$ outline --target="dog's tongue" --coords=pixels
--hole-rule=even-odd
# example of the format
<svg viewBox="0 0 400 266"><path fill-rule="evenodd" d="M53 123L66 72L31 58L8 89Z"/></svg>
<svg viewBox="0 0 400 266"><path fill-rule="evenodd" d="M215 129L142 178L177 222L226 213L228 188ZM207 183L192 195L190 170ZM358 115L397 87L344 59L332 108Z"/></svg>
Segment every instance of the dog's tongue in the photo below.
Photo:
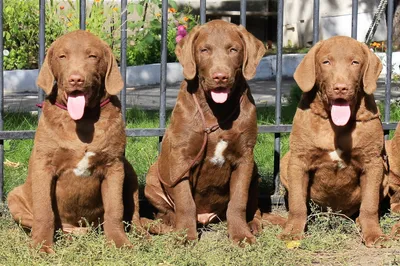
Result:
<svg viewBox="0 0 400 266"><path fill-rule="evenodd" d="M85 96L82 94L78 94L80 95L70 95L68 96L67 109L69 114L72 119L77 120L81 119L84 113L85 103Z"/></svg>
<svg viewBox="0 0 400 266"><path fill-rule="evenodd" d="M350 106L348 102L342 101L338 102L336 101L332 103L331 112L332 121L333 121L335 125L339 126L343 126L346 125L350 118L351 113Z"/></svg>
<svg viewBox="0 0 400 266"><path fill-rule="evenodd" d="M221 89L211 90L211 96L214 102L219 103L223 103L227 100L229 91L229 89L225 88Z"/></svg>

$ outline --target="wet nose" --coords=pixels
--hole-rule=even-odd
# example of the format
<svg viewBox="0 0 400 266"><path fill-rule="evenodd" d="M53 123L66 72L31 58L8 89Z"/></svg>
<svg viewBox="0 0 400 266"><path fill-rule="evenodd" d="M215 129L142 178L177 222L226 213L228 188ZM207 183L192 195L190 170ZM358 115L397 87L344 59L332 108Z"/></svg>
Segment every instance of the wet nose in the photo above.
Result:
<svg viewBox="0 0 400 266"><path fill-rule="evenodd" d="M334 86L334 91L339 94L341 93L345 93L348 91L348 87L347 84L343 83L336 83Z"/></svg>
<svg viewBox="0 0 400 266"><path fill-rule="evenodd" d="M85 81L83 76L78 74L73 74L69 76L68 81L71 86L78 86L76 85L80 86L83 85L84 81Z"/></svg>
<svg viewBox="0 0 400 266"><path fill-rule="evenodd" d="M212 75L212 79L213 78L215 82L220 83L222 82L225 83L228 81L228 77L229 78L227 73L221 72L216 72Z"/></svg>

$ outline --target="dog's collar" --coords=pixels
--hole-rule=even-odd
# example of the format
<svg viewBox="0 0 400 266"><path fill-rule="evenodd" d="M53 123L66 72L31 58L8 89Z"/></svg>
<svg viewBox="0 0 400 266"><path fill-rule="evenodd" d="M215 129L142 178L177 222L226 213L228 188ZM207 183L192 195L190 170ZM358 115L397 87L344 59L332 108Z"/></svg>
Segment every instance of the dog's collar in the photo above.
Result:
<svg viewBox="0 0 400 266"><path fill-rule="evenodd" d="M55 105L61 109L66 110L67 110L67 107L64 105L57 102L55 102L55 104L53 105ZM107 99L100 103L100 107L102 107L109 103L110 102L110 98L107 98ZM44 102L36 104L37 107L42 108L43 108Z"/></svg>

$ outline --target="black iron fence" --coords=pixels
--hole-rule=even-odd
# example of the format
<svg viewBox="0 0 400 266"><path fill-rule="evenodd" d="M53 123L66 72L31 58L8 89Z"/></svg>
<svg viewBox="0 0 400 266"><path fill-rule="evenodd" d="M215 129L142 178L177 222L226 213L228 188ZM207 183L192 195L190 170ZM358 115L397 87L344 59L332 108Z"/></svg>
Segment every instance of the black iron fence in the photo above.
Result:
<svg viewBox="0 0 400 266"><path fill-rule="evenodd" d="M258 127L259 134L272 133L275 135L274 147L274 175L276 187L275 193L272 197L272 202L277 202L280 197L278 196L279 182L279 167L281 140L281 133L286 133L291 131L291 125L281 124L281 92L282 72L283 32L284 0L278 0L277 11L277 37L276 84L275 107L275 125L262 125ZM159 123L159 128L126 129L126 135L129 137L143 137L158 136L161 138L164 134L166 122L167 54L168 1L162 0L162 7L161 60ZM386 79L386 95L384 105L383 126L387 136L389 130L395 129L397 123L389 123L390 117L390 101L392 61L392 40L394 5L394 0L387 0L387 11L386 18L387 22ZM3 192L4 174L3 168L4 162L4 140L19 139L30 139L34 138L35 131L4 131L4 78L3 71L0 71L0 201L4 198ZM126 54L127 42L127 0L121 0L121 51L120 70L125 84L120 96L122 107L123 116L125 119L126 109L126 80L127 58ZM40 9L39 24L39 67L42 65L45 53L45 10L46 0L39 0ZM313 45L319 40L319 24L320 0L313 0ZM358 0L352 0L352 14L351 37L356 38L357 32ZM3 69L3 0L0 0L0 66ZM86 12L86 0L75 0L79 2L79 7L80 28L85 30ZM246 0L240 0L240 23L246 27ZM200 0L200 21L202 25L206 22L206 0ZM44 96L43 91L39 89L38 96L39 102L43 102Z"/></svg>

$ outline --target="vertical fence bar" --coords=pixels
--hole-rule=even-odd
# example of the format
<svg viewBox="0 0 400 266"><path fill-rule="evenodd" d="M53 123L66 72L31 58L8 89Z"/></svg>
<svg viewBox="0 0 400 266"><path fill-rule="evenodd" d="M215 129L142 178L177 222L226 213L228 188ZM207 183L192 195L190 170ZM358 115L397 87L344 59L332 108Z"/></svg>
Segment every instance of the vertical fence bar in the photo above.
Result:
<svg viewBox="0 0 400 266"><path fill-rule="evenodd" d="M123 80L124 85L120 97L121 101L122 115L125 122L126 119L126 86L127 64L126 56L127 44L127 0L121 0L121 51L120 70Z"/></svg>
<svg viewBox="0 0 400 266"><path fill-rule="evenodd" d="M200 0L200 22L201 24L205 24L206 22L206 0Z"/></svg>
<svg viewBox="0 0 400 266"><path fill-rule="evenodd" d="M86 28L86 0L79 0L80 4L79 14L80 22L80 28L81 30L85 30Z"/></svg>
<svg viewBox="0 0 400 266"><path fill-rule="evenodd" d="M355 39L357 39L357 29L358 11L358 0L352 0L352 22L351 37Z"/></svg>
<svg viewBox="0 0 400 266"><path fill-rule="evenodd" d="M0 92L1 90L0 97L0 129L2 132L4 123L3 119L4 99L4 86L3 65L4 65L3 58L4 43L3 32L3 0L0 0L0 65L1 69L0 78ZM4 198L4 190L3 192L4 184L4 173L3 169L4 163L4 140L0 140L0 202L3 202Z"/></svg>
<svg viewBox="0 0 400 266"><path fill-rule="evenodd" d="M276 83L275 106L275 124L280 126L281 122L281 92L282 70L282 58L283 36L283 26L284 4L284 0L280 0L278 3L277 31L277 44L276 67ZM279 181L280 165L280 161L281 145L280 141L281 133L275 133L274 146L274 171L275 191L274 196L279 196L280 179Z"/></svg>
<svg viewBox="0 0 400 266"><path fill-rule="evenodd" d="M319 17L320 1L318 0L314 0L313 9L313 45L315 45L319 40Z"/></svg>
<svg viewBox="0 0 400 266"><path fill-rule="evenodd" d="M246 5L247 1L245 0L240 0L240 24L244 27L246 27Z"/></svg>
<svg viewBox="0 0 400 266"><path fill-rule="evenodd" d="M39 3L39 56L38 61L39 69L40 69L43 63L45 55L45 0L40 0ZM39 88L38 91L38 102L41 103L44 101L44 91ZM39 107L38 112L38 117L40 117L42 111Z"/></svg>
<svg viewBox="0 0 400 266"><path fill-rule="evenodd" d="M167 55L167 41L168 19L168 1L162 1L162 20L161 43L161 53L160 76L160 95L159 126L161 128L165 128L166 124L166 89ZM162 140L162 136L159 139L160 143ZM159 149L160 151L161 146L160 144Z"/></svg>
<svg viewBox="0 0 400 266"><path fill-rule="evenodd" d="M387 13L387 32L386 55L386 74L385 103L384 118L384 122L389 122L390 120L390 101L391 97L390 93L391 93L392 61L392 42L393 22L394 4L394 0L388 0ZM385 139L387 139L389 135L387 131L385 134Z"/></svg>

